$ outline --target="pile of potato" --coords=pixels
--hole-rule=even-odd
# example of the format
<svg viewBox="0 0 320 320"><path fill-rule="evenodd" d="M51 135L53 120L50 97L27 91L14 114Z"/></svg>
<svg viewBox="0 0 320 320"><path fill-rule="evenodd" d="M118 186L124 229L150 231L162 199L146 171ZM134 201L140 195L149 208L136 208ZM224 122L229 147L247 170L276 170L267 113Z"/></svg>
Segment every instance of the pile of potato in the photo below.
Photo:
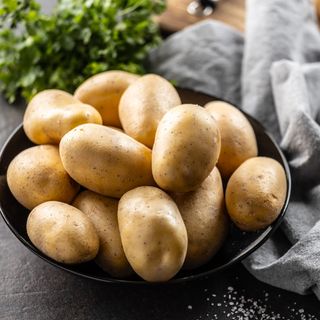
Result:
<svg viewBox="0 0 320 320"><path fill-rule="evenodd" d="M225 241L229 226L229 217L241 230L252 231L264 228L275 220L284 204L287 189L285 173L281 165L273 159L258 156L256 137L250 124L243 114L231 105L220 101L209 102L204 108L197 105L182 104L176 89L164 78L151 74L140 77L122 71L109 71L92 77L83 83L73 95L59 90L46 90L37 94L30 102L25 113L23 127L28 138L37 145L23 151L12 160L7 172L7 180L11 192L20 203L31 211L27 221L27 232L30 239L37 248L52 259L65 264L75 264L93 260L112 277L124 278L136 273L145 280L155 282L170 280L181 268L189 269L197 268L210 260ZM226 184L226 198L224 198L223 179Z"/></svg>

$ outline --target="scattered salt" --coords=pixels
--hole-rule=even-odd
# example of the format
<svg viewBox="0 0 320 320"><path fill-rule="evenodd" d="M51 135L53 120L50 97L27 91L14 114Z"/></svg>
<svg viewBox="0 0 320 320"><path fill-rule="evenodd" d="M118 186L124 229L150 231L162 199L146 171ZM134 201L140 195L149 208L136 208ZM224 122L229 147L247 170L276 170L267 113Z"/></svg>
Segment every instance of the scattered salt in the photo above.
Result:
<svg viewBox="0 0 320 320"><path fill-rule="evenodd" d="M220 296L210 292L210 289L203 289L208 295L205 300L208 301L208 309L205 315L206 319L208 317L212 320L221 318L220 317L223 313L225 318L237 320L253 320L257 319L262 320L320 320L319 318L314 315L308 313L302 308L298 309L295 302L288 306L288 312L285 316L270 310L269 304L270 294L264 291L262 298L247 297L246 290L241 289L240 293L231 286L229 286L223 295ZM188 305L188 309L192 309L192 305ZM281 293L276 296L281 297ZM202 318L199 315L199 320Z"/></svg>

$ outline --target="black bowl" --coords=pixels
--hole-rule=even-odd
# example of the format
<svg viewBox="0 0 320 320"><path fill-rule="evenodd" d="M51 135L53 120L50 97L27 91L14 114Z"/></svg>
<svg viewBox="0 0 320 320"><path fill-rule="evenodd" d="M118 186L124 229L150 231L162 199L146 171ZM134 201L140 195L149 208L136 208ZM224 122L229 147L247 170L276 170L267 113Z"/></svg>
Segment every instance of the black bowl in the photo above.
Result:
<svg viewBox="0 0 320 320"><path fill-rule="evenodd" d="M181 271L172 279L165 283L178 283L205 277L227 268L243 259L263 244L278 227L283 219L289 200L291 188L291 181L289 167L285 158L279 147L272 137L267 133L261 124L249 115L245 114L254 129L258 143L259 155L273 158L281 163L285 170L288 188L287 189L286 200L279 216L274 223L262 231L249 233L243 232L232 225L227 240L216 256L209 262L205 265L192 271ZM77 275L99 281L112 283L135 284L145 284L147 283L136 276L128 279L114 279L100 269L94 262L90 262L78 265L67 265L56 262L43 254L32 244L27 235L26 230L26 222L28 214L28 210L23 207L15 200L8 187L6 179L6 174L9 163L18 153L34 145L26 137L21 124L10 136L2 149L0 156L0 211L3 218L10 229L14 234L27 248L40 257L51 264L57 267ZM178 89L184 103L196 103L202 105L217 98L189 90Z"/></svg>

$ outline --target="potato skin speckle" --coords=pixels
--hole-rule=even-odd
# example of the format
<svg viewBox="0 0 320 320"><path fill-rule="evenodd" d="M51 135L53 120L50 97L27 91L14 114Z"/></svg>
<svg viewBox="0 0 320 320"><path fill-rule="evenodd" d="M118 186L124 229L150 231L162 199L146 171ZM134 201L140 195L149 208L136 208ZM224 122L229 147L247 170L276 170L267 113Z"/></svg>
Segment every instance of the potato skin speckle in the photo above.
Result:
<svg viewBox="0 0 320 320"><path fill-rule="evenodd" d="M184 266L185 269L192 269L200 266L206 263L215 255L222 245L228 233L229 225L229 220L225 208L223 187L221 177L216 166L204 181L199 188L194 191L185 193L171 193L170 195L176 203L178 207L187 230L188 236L188 248Z"/></svg>
<svg viewBox="0 0 320 320"><path fill-rule="evenodd" d="M213 169L219 157L221 142L220 133L215 120L210 115L204 108L196 105L185 104L176 107L167 112L160 122L156 134L155 142L152 153L152 171L155 181L162 189L175 192L188 192L196 189L207 177Z"/></svg>
<svg viewBox="0 0 320 320"><path fill-rule="evenodd" d="M90 190L106 196L120 198L125 192L136 187L144 185L154 185L151 169L151 150L120 131L104 126L93 124L85 124L77 127L66 134L61 141L60 146L60 155L64 166L69 175L80 184Z"/></svg>
<svg viewBox="0 0 320 320"><path fill-rule="evenodd" d="M67 173L63 166L59 154L58 146L48 145L41 145L26 149L17 155L11 162L7 171L7 181L10 190L17 200L25 207L31 210L36 206L47 201L54 200L69 203L73 200L80 187Z"/></svg>
<svg viewBox="0 0 320 320"><path fill-rule="evenodd" d="M134 83L140 76L123 71L113 70L112 71L108 71L97 74L91 77L81 84L75 91L74 96L82 102L93 106L101 115L104 125L117 127L121 128L121 124L118 110L121 97L130 84Z"/></svg>
<svg viewBox="0 0 320 320"><path fill-rule="evenodd" d="M31 141L37 144L58 144L65 133L77 126L84 123L91 123L102 124L102 118L98 111L90 105L83 103L68 93L61 90L49 89L40 92L33 97L29 103L25 112L23 122L23 127L26 134Z"/></svg>
<svg viewBox="0 0 320 320"><path fill-rule="evenodd" d="M247 160L234 172L228 182L226 190L226 205L229 216L239 229L246 231L256 231L267 227L277 218L280 213L285 201L287 189L287 185L285 172L282 166L276 160L266 157L255 157Z"/></svg>
<svg viewBox="0 0 320 320"><path fill-rule="evenodd" d="M185 226L178 209L172 198L163 191L155 187L139 187L129 191L120 199L118 211L118 219L121 238L124 250L128 260L135 272L145 280L152 282L159 282L166 281L173 277L180 269L183 264L186 255L188 242L187 233Z"/></svg>
<svg viewBox="0 0 320 320"><path fill-rule="evenodd" d="M90 220L84 213L70 205L56 201L49 201L39 205L32 210L27 219L27 233L32 243L42 252L56 261L67 264L76 264L92 260L97 255L99 248L99 239L96 230Z"/></svg>
<svg viewBox="0 0 320 320"><path fill-rule="evenodd" d="M138 141L146 145L147 147L152 148L154 141L156 132L159 122L166 112L172 108L182 103L176 90L172 84L161 76L153 74L148 74L143 76L138 80L129 86L121 98L119 105L119 115L124 131L129 135Z"/></svg>
<svg viewBox="0 0 320 320"><path fill-rule="evenodd" d="M223 101L213 101L205 105L205 108L215 119L219 128L221 136L221 150L218 161L217 166L219 169L223 178L228 179L235 170L246 160L250 158L258 156L258 150L257 143L254 131L248 119L235 107Z"/></svg>
<svg viewBox="0 0 320 320"><path fill-rule="evenodd" d="M100 242L100 248L97 256L94 261L105 271L116 278L126 277L132 274L133 270L130 266L124 253L120 237L117 215L118 205L118 200L100 195L91 191L87 190L80 193L73 202L73 205L84 213L94 225L99 236Z"/></svg>

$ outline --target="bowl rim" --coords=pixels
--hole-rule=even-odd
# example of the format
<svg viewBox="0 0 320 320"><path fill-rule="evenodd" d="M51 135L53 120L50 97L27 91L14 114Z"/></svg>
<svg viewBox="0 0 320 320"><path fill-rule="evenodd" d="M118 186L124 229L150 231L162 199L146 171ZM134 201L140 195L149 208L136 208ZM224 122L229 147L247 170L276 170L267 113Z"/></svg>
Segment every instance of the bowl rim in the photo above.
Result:
<svg viewBox="0 0 320 320"><path fill-rule="evenodd" d="M88 279L105 283L113 284L146 285L166 285L184 283L205 278L229 268L235 264L242 261L267 241L280 225L284 217L290 200L291 190L291 177L289 165L285 156L278 144L272 136L259 121L239 108L235 104L223 99L207 95L207 94L192 90L193 92L205 95L215 100L226 102L234 106L248 118L250 123L254 123L262 129L264 134L270 139L280 156L283 164L286 176L287 188L285 201L280 213L276 220L263 231L249 246L238 253L230 260L224 264L206 271L195 274L184 276L177 278L173 278L165 282L148 282L142 279L136 280L111 278L106 272L106 277L93 276L68 268L68 265L61 264L48 257L27 241L14 227L8 220L0 201L0 214L8 227L18 240L33 253L50 264L69 273ZM6 140L1 149L0 154L0 164L2 162L5 152L13 137L21 130L23 130L23 122L12 131L12 132Z"/></svg>

